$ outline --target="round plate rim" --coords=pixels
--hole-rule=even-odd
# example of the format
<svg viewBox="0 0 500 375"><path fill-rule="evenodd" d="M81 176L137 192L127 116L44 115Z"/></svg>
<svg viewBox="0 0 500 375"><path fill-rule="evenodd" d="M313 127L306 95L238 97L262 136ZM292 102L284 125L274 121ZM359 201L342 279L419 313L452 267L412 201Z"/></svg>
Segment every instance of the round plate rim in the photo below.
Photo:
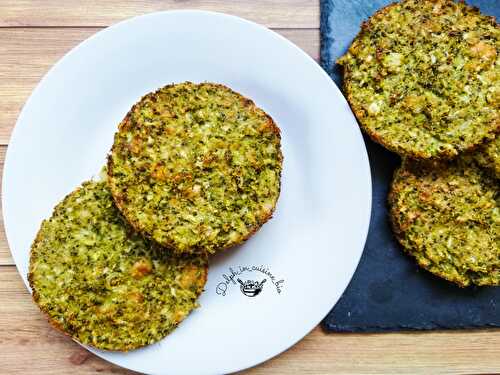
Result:
<svg viewBox="0 0 500 375"><path fill-rule="evenodd" d="M142 21L150 17L160 17L164 15L183 14L203 15L213 17L228 18L255 28L266 31L300 53L308 63L313 65L320 74L331 83L337 99L346 101L340 90L318 63L302 49L286 38L273 30L257 23L234 15L215 11L191 9L180 9L147 13L123 20L97 32L79 43L66 53L49 69L38 83L26 101L19 115L15 126L12 131L5 156L2 183L2 191L6 192L12 163L11 156L13 147L18 141L16 136L18 127L37 93L64 62L70 56L84 46L108 33L111 33L120 28L133 23ZM361 257L368 233L372 204L372 186L370 166L367 152L360 129L357 127L358 137L361 143L365 169L363 178L369 193L364 199L366 215L362 220L360 237L361 248L356 257L355 264L348 282L344 289L344 292L353 276ZM250 365L229 368L221 365L221 372L225 373L241 371L258 365L284 352L301 340L315 328L328 313L326 310L321 319L308 325L303 334L290 342ZM2 213L7 242L10 248L9 229L13 224L8 221L8 210L5 209L7 200L6 195L2 193ZM120 362L106 357L107 353L81 344L75 341L100 357L116 365L124 367ZM31 292L25 275L21 274L16 257L11 250L17 269L27 288ZM127 365L128 369L139 372L142 370ZM338 298L332 305L338 302Z"/></svg>

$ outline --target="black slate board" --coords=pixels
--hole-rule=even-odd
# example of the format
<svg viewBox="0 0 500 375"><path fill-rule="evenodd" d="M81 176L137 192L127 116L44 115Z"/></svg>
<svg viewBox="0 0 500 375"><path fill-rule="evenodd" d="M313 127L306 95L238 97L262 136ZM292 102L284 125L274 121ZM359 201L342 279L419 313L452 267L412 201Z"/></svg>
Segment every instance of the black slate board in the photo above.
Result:
<svg viewBox="0 0 500 375"><path fill-rule="evenodd" d="M400 161L398 156L389 152L365 137L365 141L370 159L373 189L373 197L370 229L362 258L354 276L342 297L325 319L322 324L326 330L340 332L378 332L387 331L500 327L500 308L496 306L500 299L500 287L473 287L462 289L418 268L415 262L403 253L392 234L388 220L387 195L394 169L399 165ZM344 53L359 30L360 23L381 7L392 2L385 0L321 0L321 65L341 88L341 77L339 71L334 61ZM500 20L500 2L496 0L469 0L469 4L479 7L486 14L494 15Z"/></svg>

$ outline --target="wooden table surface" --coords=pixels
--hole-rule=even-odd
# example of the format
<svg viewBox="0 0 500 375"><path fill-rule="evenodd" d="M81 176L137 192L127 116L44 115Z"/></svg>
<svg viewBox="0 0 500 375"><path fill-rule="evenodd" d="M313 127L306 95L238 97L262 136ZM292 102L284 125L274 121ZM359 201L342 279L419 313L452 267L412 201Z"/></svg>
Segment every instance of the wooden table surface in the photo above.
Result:
<svg viewBox="0 0 500 375"><path fill-rule="evenodd" d="M294 42L317 60L319 55L319 2L308 0L131 0L43 0L0 0L0 165L2 166L11 131L23 104L39 80L56 61L75 45L106 26L129 17L154 11L184 8L214 10L238 15L268 26ZM304 339L285 353L247 372L251 374L272 374L395 373L424 374L447 373L500 373L500 330L374 334L326 334L318 327ZM16 270L2 228L0 235L0 374L83 374L100 373L129 374L130 372L108 363L89 353L71 340L51 328L33 303Z"/></svg>

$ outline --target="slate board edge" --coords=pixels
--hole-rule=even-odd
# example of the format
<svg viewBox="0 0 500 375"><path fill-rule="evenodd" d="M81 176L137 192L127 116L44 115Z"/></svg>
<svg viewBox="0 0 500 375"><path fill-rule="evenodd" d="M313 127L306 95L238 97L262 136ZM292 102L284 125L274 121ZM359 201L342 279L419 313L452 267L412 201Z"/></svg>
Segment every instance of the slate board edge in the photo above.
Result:
<svg viewBox="0 0 500 375"><path fill-rule="evenodd" d="M329 48L325 48L330 45L333 41L331 37L330 17L332 16L333 12L334 5L333 0L320 0L320 64L323 69L330 75L331 70L334 63L332 60Z"/></svg>
<svg viewBox="0 0 500 375"><path fill-rule="evenodd" d="M360 326L356 327L351 325L342 325L332 324L326 321L322 323L323 332L330 333L378 333L401 332L429 331L433 330L450 331L466 329L471 330L480 330L500 328L500 325L494 324L492 323L476 325L472 324L465 324L467 325L458 324L452 327L435 324L412 325L412 326L403 325L383 326Z"/></svg>

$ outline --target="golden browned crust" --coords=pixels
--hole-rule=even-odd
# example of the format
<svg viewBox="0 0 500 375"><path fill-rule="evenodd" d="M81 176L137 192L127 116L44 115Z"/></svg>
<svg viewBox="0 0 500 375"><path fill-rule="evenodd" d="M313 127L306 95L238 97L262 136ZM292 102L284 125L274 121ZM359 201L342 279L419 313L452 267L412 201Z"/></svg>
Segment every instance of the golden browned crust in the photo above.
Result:
<svg viewBox="0 0 500 375"><path fill-rule="evenodd" d="M60 323L50 317L49 313L46 309L40 308L40 310L47 320L52 327L66 336L77 342L81 344L87 345L101 350L101 348L88 343L83 343L79 341L72 335L66 331L64 329ZM32 272L28 272L28 277L29 285L33 292L32 297L33 302L38 305L39 296L32 284L33 280ZM115 352L126 352L140 348L143 345L132 345L117 349L111 349L107 348L106 351ZM207 282L208 276L208 265L207 265L204 272L202 282L204 286ZM181 320L177 322L177 326L183 321Z"/></svg>
<svg viewBox="0 0 500 375"><path fill-rule="evenodd" d="M498 229L495 225L495 206L498 210L498 184L474 165L470 158L461 159L450 162L420 162L405 160L400 168L395 173L388 197L390 212L390 220L394 235L406 253L414 258L419 266L440 277L463 287L473 284L480 285L500 285L500 271L497 266L500 251Z"/></svg>
<svg viewBox="0 0 500 375"><path fill-rule="evenodd" d="M141 339L133 342L126 343L113 341L113 344L108 343L94 342L80 339L78 331L71 332L52 316L54 313L46 302L48 296L42 297L39 292L40 284L40 275L36 282L35 269L35 264L44 263L43 253L40 249L44 247L50 246L50 244L42 244L43 241L53 241L50 236L47 236L47 226L61 211L65 210L65 206L71 204L70 199L82 189L80 186L76 190L66 196L54 209L52 218L44 221L38 232L31 246L30 255L29 269L27 277L29 285L32 290L32 299L39 307L42 313L46 316L48 321L54 328L82 344L91 346L102 350L123 352L136 349L148 344ZM203 289L208 277L208 260L205 256L199 255L200 262L196 261L190 262L187 257L179 261L178 265L183 264L182 275L187 275L191 284L181 285L181 287L188 288L194 287L197 291L197 296L202 293ZM179 309L173 309L173 313L178 314L173 317L169 328L167 334L181 323L187 316L186 311ZM130 228L126 228L126 237L135 243L134 248L140 245L137 237ZM131 277L138 279L151 272L151 268L144 272L144 269L138 269L142 272L137 275L131 274ZM55 264L56 267L60 266L65 267L68 259L61 258L60 265ZM103 183L85 183L82 186L87 190L91 184L103 185ZM196 281L188 271L192 273L191 269L198 271ZM125 256L135 260L133 250ZM163 264L161 260L156 260L161 267L168 267L167 263ZM141 294L141 299L136 302L140 303L145 302ZM151 253L156 252L153 245L150 249ZM118 242L117 247L123 245L122 241ZM166 268L163 277L168 277ZM158 341L158 337L149 339L154 341ZM70 232L68 232L68 239L72 237ZM110 193L108 202L112 202ZM115 207L115 212L119 215ZM123 223L123 219L118 220ZM70 285L65 285L66 289ZM103 325L108 324L103 321ZM124 266L123 261L120 265ZM134 286L132 287L138 287L139 284ZM175 260L172 264L176 264ZM121 319L125 319L124 315ZM82 269L81 272L86 271Z"/></svg>
<svg viewBox="0 0 500 375"><path fill-rule="evenodd" d="M500 131L500 117L498 116L491 121L484 124L485 131L484 137L474 143L468 144L465 146L453 145L453 147L446 147L437 152L408 147L407 144L403 146L392 138L382 134L371 126L367 125L366 117L369 117L365 108L355 99L352 86L353 78L352 66L347 63L349 52L337 61L343 72L343 90L354 114L364 132L374 141L391 151L408 158L433 160L442 159L451 159L457 156L461 152L474 150L479 148L484 144L495 138ZM394 8L398 7L403 3L415 2L412 0L404 0L401 2L396 2L388 5L380 9L372 16L367 20L362 23L360 31L354 39L353 44L372 33L374 23L378 22L386 17ZM429 3L441 6L455 2L452 0L423 0L422 5ZM498 29L498 24L493 16L483 16L483 19L493 25ZM466 12L474 15L479 14L478 8L465 6ZM381 54L377 59L382 56L382 51L377 50L377 54ZM403 123L403 133L408 131Z"/></svg>
<svg viewBox="0 0 500 375"><path fill-rule="evenodd" d="M115 173L115 165L112 155L117 152L117 142L115 141L108 156L107 168L109 184L115 203L132 227L146 237L155 241L177 253L210 253L223 251L243 243L260 229L267 221L271 219L275 210L277 201L281 188L281 168L283 156L279 148L278 160L279 166L276 199L270 210L263 215L260 215L256 224L251 226L247 226L247 233L239 238L238 242L234 242L227 245L216 248L209 249L202 247L195 247L185 250L180 250L177 244L166 236L160 240L151 233L136 217L136 211L127 204L127 200L122 190L118 189L117 185L113 183L113 177ZM251 99L245 97L222 84L206 83L199 85L206 85L223 90L227 91L236 96L248 112L262 114L265 116L266 122L263 126L268 131L274 134L278 140L278 145L281 138L280 130L274 121L271 116L259 109ZM147 100L157 101L157 97L159 93L179 85L179 84L170 84L154 92L145 95L130 110L119 125L119 131L128 131L134 128L131 120L131 116L141 103ZM192 85L189 81L184 84Z"/></svg>

